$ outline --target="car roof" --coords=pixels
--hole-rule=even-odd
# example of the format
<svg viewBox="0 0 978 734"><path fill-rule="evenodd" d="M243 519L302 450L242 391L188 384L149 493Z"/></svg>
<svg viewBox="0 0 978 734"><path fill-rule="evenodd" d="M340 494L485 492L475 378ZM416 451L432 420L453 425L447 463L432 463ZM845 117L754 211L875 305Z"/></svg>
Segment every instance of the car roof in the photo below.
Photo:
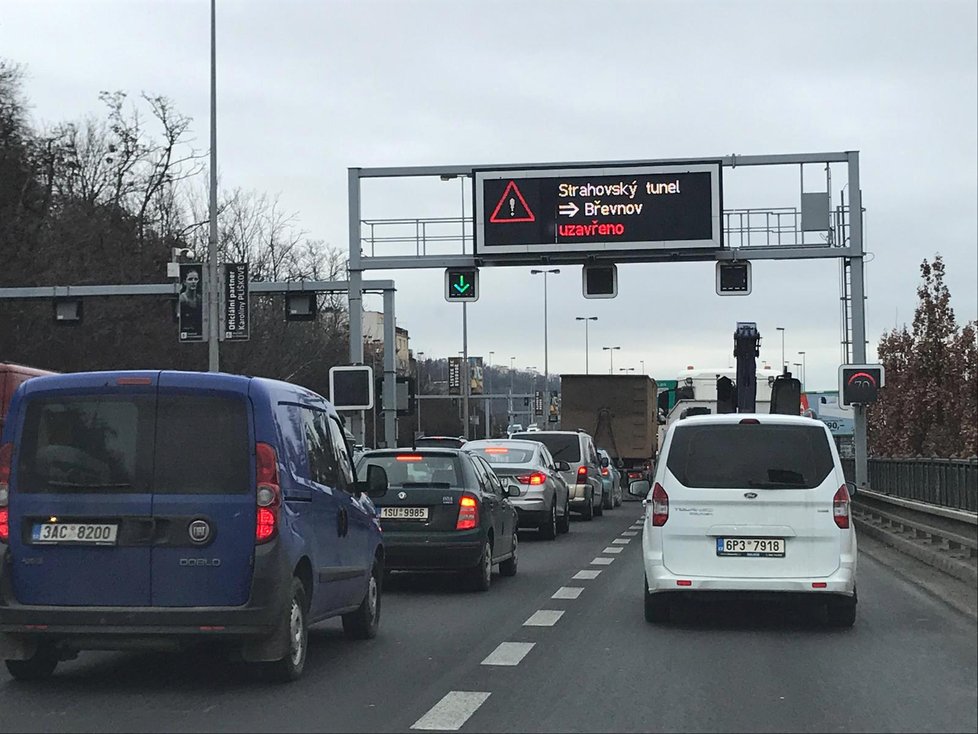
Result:
<svg viewBox="0 0 978 734"><path fill-rule="evenodd" d="M730 414L715 414L691 416L676 422L675 426L713 424L738 424L746 419L755 420L762 424L771 425L824 425L818 420L803 416L763 413L732 413Z"/></svg>

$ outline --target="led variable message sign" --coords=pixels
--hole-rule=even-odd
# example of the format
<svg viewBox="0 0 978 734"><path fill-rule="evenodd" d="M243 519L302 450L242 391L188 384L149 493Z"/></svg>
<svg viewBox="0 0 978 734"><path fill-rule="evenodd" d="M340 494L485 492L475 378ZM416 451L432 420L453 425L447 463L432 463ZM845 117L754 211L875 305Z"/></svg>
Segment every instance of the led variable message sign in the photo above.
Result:
<svg viewBox="0 0 978 734"><path fill-rule="evenodd" d="M721 163L717 162L639 166L509 170L481 170L475 172L475 257L491 259L517 255L548 255L580 260L583 254L629 253L631 260L638 254L666 250L717 249L722 247Z"/></svg>

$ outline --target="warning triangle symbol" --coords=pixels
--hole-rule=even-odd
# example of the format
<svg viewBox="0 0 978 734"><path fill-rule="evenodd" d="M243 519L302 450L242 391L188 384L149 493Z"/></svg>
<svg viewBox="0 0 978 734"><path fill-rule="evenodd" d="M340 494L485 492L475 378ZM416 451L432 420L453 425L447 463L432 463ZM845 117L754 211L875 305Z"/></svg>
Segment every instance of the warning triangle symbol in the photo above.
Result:
<svg viewBox="0 0 978 734"><path fill-rule="evenodd" d="M510 180L494 210L489 220L492 223L502 223L535 222L535 216L514 181Z"/></svg>

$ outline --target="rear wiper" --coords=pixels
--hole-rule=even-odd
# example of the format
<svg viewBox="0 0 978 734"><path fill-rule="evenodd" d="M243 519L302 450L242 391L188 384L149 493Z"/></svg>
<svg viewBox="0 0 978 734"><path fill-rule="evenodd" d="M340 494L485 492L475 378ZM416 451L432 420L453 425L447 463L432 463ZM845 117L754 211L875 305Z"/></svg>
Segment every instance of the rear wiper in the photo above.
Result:
<svg viewBox="0 0 978 734"><path fill-rule="evenodd" d="M789 489L793 488L804 487L806 482L802 481L797 482L781 481L760 481L748 480L747 485L754 488L767 488L774 489L785 488Z"/></svg>
<svg viewBox="0 0 978 734"><path fill-rule="evenodd" d="M132 486L130 483L82 483L54 480L47 480L46 483L50 486L91 489L112 488L128 488Z"/></svg>

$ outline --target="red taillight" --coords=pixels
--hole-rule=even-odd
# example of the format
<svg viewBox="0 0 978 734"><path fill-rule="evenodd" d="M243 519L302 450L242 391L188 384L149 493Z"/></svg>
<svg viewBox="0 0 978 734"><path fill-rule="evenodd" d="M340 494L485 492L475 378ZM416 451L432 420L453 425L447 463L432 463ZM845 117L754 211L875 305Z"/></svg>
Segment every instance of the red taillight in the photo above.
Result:
<svg viewBox="0 0 978 734"><path fill-rule="evenodd" d="M587 477L588 471L586 466L580 466L577 472L578 483L582 483L586 481Z"/></svg>
<svg viewBox="0 0 978 734"><path fill-rule="evenodd" d="M8 506L9 498L9 483L12 454L12 443L6 443L0 446L0 542L5 543L9 542L9 510Z"/></svg>
<svg viewBox="0 0 978 734"><path fill-rule="evenodd" d="M256 523L255 538L256 544L264 543L272 539L277 533L278 514L281 501L281 493L276 453L274 448L270 445L265 443L256 443Z"/></svg>
<svg viewBox="0 0 978 734"><path fill-rule="evenodd" d="M544 484L546 480L546 475L539 472L528 474L515 477L519 483L531 485L535 486Z"/></svg>
<svg viewBox="0 0 978 734"><path fill-rule="evenodd" d="M689 587L693 584L692 583L691 580L686 580L680 579L676 582L678 586Z"/></svg>
<svg viewBox="0 0 978 734"><path fill-rule="evenodd" d="M842 485L837 491L833 499L833 518L837 526L841 529L848 529L850 526L850 514L849 509L850 503L850 499L846 485Z"/></svg>
<svg viewBox="0 0 978 734"><path fill-rule="evenodd" d="M602 467L601 472L602 476L608 476L609 474L609 469L606 467Z"/></svg>
<svg viewBox="0 0 978 734"><path fill-rule="evenodd" d="M413 455L399 455L395 457L396 461L403 462L420 462L424 458L420 455Z"/></svg>
<svg viewBox="0 0 978 734"><path fill-rule="evenodd" d="M456 525L456 530L465 530L474 529L478 524L478 504L477 499L471 496L465 495L460 498L458 519Z"/></svg>
<svg viewBox="0 0 978 734"><path fill-rule="evenodd" d="M653 487L652 498L652 512L651 517L652 525L656 527L661 527L667 522L669 515L669 501L667 493L657 481Z"/></svg>

